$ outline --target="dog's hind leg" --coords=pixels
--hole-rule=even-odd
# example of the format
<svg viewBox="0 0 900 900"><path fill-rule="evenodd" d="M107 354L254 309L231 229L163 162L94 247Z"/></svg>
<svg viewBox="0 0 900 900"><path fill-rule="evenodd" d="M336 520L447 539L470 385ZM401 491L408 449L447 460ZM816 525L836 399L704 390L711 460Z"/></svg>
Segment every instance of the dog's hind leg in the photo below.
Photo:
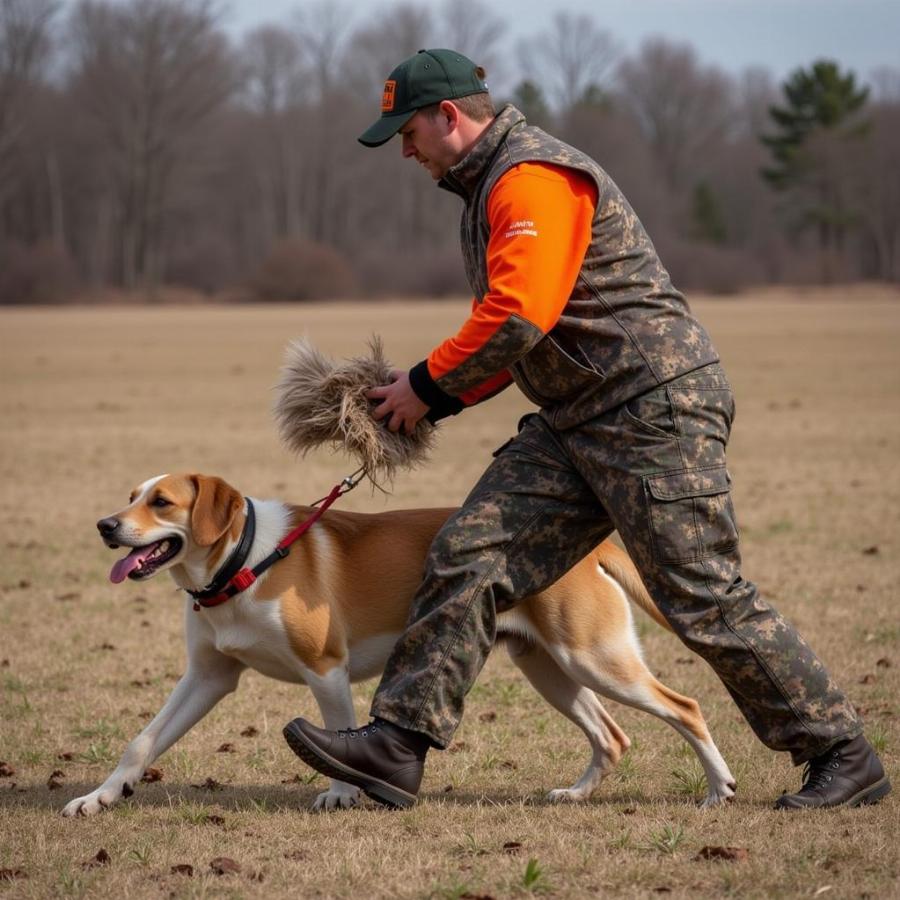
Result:
<svg viewBox="0 0 900 900"><path fill-rule="evenodd" d="M90 794L74 799L61 811L65 817L92 815L132 794L135 785L143 775L147 767L210 711L222 698L235 689L244 666L235 660L211 650L200 662L193 660L158 714L128 746L117 767L102 785Z"/></svg>
<svg viewBox="0 0 900 900"><path fill-rule="evenodd" d="M590 762L581 777L571 787L555 789L549 792L548 799L555 802L580 801L589 798L630 745L629 739L606 711L595 693L572 679L541 646L519 638L512 638L507 640L507 649L512 660L536 689L551 705L577 725L588 738L592 754Z"/></svg>
<svg viewBox="0 0 900 900"><path fill-rule="evenodd" d="M593 650L576 650L555 646L548 648L557 663L572 679L607 697L655 715L677 730L696 752L706 775L708 790L703 806L713 806L730 799L735 794L735 781L711 736L696 700L679 694L657 680L643 662L634 632L630 628L627 634L614 641L604 641Z"/></svg>

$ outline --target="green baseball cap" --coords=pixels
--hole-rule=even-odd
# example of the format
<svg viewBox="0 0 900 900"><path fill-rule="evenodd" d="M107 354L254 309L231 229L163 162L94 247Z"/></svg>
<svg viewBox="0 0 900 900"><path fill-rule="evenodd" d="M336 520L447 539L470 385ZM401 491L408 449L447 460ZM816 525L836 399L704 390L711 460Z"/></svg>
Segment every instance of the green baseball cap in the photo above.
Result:
<svg viewBox="0 0 900 900"><path fill-rule="evenodd" d="M484 73L474 62L457 52L445 49L422 50L398 65L391 73L384 85L380 118L357 139L367 147L376 147L385 143L411 119L418 109L446 100L450 100L489 90L479 72Z"/></svg>

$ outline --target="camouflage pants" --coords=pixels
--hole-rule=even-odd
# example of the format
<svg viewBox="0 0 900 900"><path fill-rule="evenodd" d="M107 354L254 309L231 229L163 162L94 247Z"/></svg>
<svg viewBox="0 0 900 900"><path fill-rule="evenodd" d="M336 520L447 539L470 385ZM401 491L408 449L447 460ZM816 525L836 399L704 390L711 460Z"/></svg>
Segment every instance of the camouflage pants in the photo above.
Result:
<svg viewBox="0 0 900 900"><path fill-rule="evenodd" d="M854 709L801 636L740 574L740 552L724 454L733 415L732 392L719 365L708 366L676 379L567 432L554 431L540 415L527 416L518 435L502 447L461 508L444 526L430 547L424 578L413 604L407 629L394 649L373 702L372 714L429 735L440 748L448 745L461 718L464 699L487 658L496 636L496 614L554 582L616 528L641 575L648 591L681 640L711 665L760 739L772 749L789 751L797 764L862 731Z"/></svg>

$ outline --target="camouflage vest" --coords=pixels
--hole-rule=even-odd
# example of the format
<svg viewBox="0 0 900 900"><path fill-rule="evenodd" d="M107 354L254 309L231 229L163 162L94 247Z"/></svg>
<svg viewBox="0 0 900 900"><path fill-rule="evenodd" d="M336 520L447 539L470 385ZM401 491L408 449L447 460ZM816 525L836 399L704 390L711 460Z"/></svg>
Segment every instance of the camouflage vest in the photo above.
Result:
<svg viewBox="0 0 900 900"><path fill-rule="evenodd" d="M556 428L567 429L687 372L719 360L707 332L692 315L682 294L675 290L643 226L614 182L593 159L535 127L527 126L521 112L507 104L469 154L448 172L439 185L460 195L466 201L461 222L461 241L467 277L477 302L488 292L486 252L490 231L486 202L495 183L511 168L522 162L544 162L574 168L591 176L598 187L598 201L592 225L592 238L573 290L556 326L509 370L522 392L541 407L542 413Z"/></svg>

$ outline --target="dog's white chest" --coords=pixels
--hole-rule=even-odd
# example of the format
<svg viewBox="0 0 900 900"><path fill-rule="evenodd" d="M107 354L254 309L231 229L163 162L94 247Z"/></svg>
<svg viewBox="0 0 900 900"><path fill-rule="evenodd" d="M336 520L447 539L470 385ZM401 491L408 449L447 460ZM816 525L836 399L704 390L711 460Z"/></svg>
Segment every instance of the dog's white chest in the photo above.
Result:
<svg viewBox="0 0 900 900"><path fill-rule="evenodd" d="M275 679L298 683L305 683L304 667L291 648L281 619L279 605L274 602L257 602L243 598L226 609L227 604L216 608L208 620L213 629L215 646L219 652L237 659L245 665Z"/></svg>

